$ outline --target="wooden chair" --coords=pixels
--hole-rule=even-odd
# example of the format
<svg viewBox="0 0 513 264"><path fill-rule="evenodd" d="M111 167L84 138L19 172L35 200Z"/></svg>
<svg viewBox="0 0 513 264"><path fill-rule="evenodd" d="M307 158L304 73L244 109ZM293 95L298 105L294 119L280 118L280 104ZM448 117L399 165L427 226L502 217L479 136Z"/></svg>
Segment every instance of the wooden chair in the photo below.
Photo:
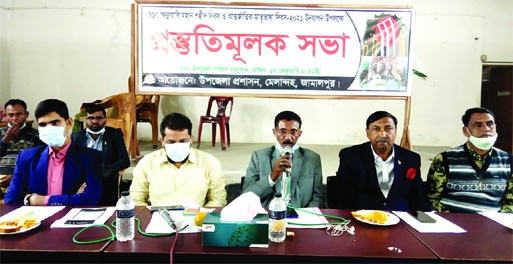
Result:
<svg viewBox="0 0 513 264"><path fill-rule="evenodd" d="M159 129L158 125L159 123L158 116L158 112L160 99L160 95L144 95L136 94L135 88L135 84L132 76L128 76L128 91L133 95L135 104L135 109L133 113L133 131L131 141L135 147L131 155L132 158L135 158L140 155L140 152L138 144L137 131L137 122L147 122L151 123L152 129L152 142L153 148L158 148Z"/></svg>
<svg viewBox="0 0 513 264"><path fill-rule="evenodd" d="M158 115L160 96L158 95L135 95L136 107L136 122L147 122L151 124L152 130L152 144L154 149L158 147L159 138L158 134L159 130L158 123L159 125Z"/></svg>
<svg viewBox="0 0 513 264"><path fill-rule="evenodd" d="M222 150L225 151L226 149L226 145L230 146L230 136L229 123L232 110L233 106L233 97L210 97L208 104L207 109L206 115L200 116L197 143L197 147L199 150L203 123L208 123L212 124L212 146L215 146L216 136L216 125L219 124L220 128L220 138ZM211 114L212 112L213 102L216 102L217 108L217 113L215 116ZM228 114L226 112L229 104L230 108Z"/></svg>

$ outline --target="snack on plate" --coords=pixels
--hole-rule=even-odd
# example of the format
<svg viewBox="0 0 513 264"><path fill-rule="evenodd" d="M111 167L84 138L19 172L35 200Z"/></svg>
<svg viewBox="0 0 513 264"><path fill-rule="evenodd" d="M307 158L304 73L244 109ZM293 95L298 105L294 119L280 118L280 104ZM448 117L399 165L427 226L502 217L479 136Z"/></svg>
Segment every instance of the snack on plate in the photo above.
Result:
<svg viewBox="0 0 513 264"><path fill-rule="evenodd" d="M354 216L353 217L372 222L380 224L384 224L387 222L388 218L387 214L385 212L379 211L371 211L361 210L356 212L352 212L350 213Z"/></svg>
<svg viewBox="0 0 513 264"><path fill-rule="evenodd" d="M19 221L23 228L28 228L36 224L37 216L37 215L32 211L22 215L21 215L18 221Z"/></svg>
<svg viewBox="0 0 513 264"><path fill-rule="evenodd" d="M5 221L0 221L0 233L11 233L20 231L22 229L27 229L37 224L37 216L38 215L33 212L29 212L22 215L16 216L15 216L13 220Z"/></svg>
<svg viewBox="0 0 513 264"><path fill-rule="evenodd" d="M0 233L11 233L19 231L22 227L22 225L17 221L1 221L0 224Z"/></svg>

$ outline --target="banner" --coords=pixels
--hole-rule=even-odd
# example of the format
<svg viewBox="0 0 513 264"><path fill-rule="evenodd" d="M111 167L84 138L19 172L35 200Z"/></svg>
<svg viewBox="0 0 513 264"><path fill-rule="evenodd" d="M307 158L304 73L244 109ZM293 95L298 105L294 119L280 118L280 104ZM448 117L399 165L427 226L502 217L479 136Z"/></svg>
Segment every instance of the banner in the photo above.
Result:
<svg viewBox="0 0 513 264"><path fill-rule="evenodd" d="M412 9L379 10L299 7L209 5L182 5L138 4L137 42L138 50L138 91L142 93L177 94L227 94L284 96L291 95L323 96L350 95L389 96L409 96L411 91L412 62L410 57L413 13Z"/></svg>

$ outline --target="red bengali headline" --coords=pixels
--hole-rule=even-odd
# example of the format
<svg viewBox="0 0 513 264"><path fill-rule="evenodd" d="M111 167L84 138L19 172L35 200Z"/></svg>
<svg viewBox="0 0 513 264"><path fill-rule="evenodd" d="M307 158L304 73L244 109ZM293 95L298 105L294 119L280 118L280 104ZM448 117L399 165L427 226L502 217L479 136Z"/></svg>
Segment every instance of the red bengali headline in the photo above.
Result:
<svg viewBox="0 0 513 264"><path fill-rule="evenodd" d="M179 53L181 55L188 55L191 51L191 44L194 44L194 53L199 55L199 49L201 42L209 52L219 52L223 47L227 50L233 50L236 52L232 57L233 60L246 64L246 62L241 56L241 44L246 50L257 49L258 55L262 56L262 49L270 49L277 56L279 56L279 52L287 48L286 41L290 39L290 35L278 34L247 34L241 33L237 34L229 33L216 33L212 27L204 24L198 24L191 33L172 32L168 31L154 33L150 38L150 48L154 50L161 50L168 54L172 51ZM331 55L340 54L341 58L345 58L346 42L350 37L343 33L340 35L295 35L295 37L304 42L298 46L299 50L304 51L311 47L312 56L315 57L318 51L317 46L321 49L324 54Z"/></svg>

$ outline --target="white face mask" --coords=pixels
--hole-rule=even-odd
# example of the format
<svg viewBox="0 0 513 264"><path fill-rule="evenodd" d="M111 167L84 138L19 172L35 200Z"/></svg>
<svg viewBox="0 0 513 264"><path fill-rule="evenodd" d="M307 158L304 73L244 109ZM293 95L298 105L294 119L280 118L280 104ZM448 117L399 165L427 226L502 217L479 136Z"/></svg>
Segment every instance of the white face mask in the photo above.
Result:
<svg viewBox="0 0 513 264"><path fill-rule="evenodd" d="M26 123L22 123L24 124L20 127L20 130L24 128L25 126L26 128ZM9 128L13 126L9 123L7 124L8 128Z"/></svg>
<svg viewBox="0 0 513 264"><path fill-rule="evenodd" d="M188 142L180 143L166 144L164 145L166 154L173 162L179 162L183 161L187 158L190 153L190 141Z"/></svg>
<svg viewBox="0 0 513 264"><path fill-rule="evenodd" d="M478 138L471 135L470 134L469 140L474 146L482 150L487 150L491 148L492 148L496 141L498 134L497 134L494 136L490 137Z"/></svg>
<svg viewBox="0 0 513 264"><path fill-rule="evenodd" d="M65 127L55 126L45 126L47 127L42 127L38 128L39 133L39 137L43 142L52 147L59 147L63 146L66 140L67 136L64 136L64 131Z"/></svg>
<svg viewBox="0 0 513 264"><path fill-rule="evenodd" d="M96 134L94 135L98 134L101 134L105 132L105 128L104 126L101 130L97 131L93 131L88 128L86 128L86 131L91 134Z"/></svg>

